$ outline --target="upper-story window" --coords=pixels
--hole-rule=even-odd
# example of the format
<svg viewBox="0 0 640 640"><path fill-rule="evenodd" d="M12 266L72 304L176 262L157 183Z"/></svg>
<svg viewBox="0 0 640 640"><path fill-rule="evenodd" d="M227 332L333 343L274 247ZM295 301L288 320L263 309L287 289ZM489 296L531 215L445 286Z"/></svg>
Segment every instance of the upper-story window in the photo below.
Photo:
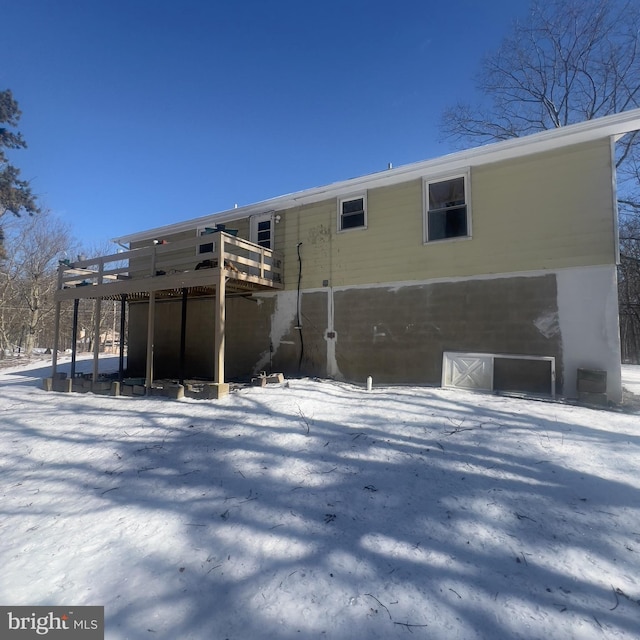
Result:
<svg viewBox="0 0 640 640"><path fill-rule="evenodd" d="M366 195L360 195L356 197L343 198L339 200L338 215L338 227L340 231L345 230L359 228L366 228L367 224L367 202Z"/></svg>
<svg viewBox="0 0 640 640"><path fill-rule="evenodd" d="M444 179L425 181L425 241L429 242L470 236L468 174Z"/></svg>
<svg viewBox="0 0 640 640"><path fill-rule="evenodd" d="M273 249L274 247L273 241L274 231L274 217L273 212L263 214L255 215L250 218L250 241L262 247L269 249Z"/></svg>
<svg viewBox="0 0 640 640"><path fill-rule="evenodd" d="M211 241L197 246L197 254L209 253L214 251L215 245L212 237ZM213 233L216 230L213 228L205 227L197 230L197 234L200 236L207 236Z"/></svg>

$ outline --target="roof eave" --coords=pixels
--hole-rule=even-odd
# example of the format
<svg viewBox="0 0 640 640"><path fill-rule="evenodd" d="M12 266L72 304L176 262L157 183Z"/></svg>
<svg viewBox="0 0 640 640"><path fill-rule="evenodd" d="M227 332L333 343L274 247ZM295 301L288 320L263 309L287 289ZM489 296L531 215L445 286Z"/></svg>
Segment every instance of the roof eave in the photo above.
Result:
<svg viewBox="0 0 640 640"><path fill-rule="evenodd" d="M279 211L366 189L387 186L421 177L459 170L468 167L503 161L604 138L619 137L634 130L640 130L640 108L612 115L530 135L498 142L395 168L319 187L312 188L247 205L172 224L135 233L113 239L119 245L177 233L199 227L229 222L272 210Z"/></svg>

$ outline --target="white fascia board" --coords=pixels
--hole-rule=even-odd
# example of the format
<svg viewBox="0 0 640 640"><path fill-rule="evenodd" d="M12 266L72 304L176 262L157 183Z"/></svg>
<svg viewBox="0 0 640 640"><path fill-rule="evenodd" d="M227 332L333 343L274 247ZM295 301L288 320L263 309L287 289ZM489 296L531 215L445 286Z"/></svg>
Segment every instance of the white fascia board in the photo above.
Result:
<svg viewBox="0 0 640 640"><path fill-rule="evenodd" d="M632 131L640 130L640 108L522 137L514 138L387 170L277 197L256 203L192 219L115 238L114 242L124 244L172 234L221 223L225 223L270 211L280 211L368 189L382 187L439 174L457 171L470 167L509 160L604 138L617 138Z"/></svg>

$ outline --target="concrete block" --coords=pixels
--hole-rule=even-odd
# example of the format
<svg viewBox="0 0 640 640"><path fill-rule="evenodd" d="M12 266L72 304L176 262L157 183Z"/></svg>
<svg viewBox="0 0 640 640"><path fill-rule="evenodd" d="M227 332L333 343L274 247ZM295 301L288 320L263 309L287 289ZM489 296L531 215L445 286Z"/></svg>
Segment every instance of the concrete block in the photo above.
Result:
<svg viewBox="0 0 640 640"><path fill-rule="evenodd" d="M251 381L252 386L254 386L265 387L267 383L267 378L264 376L257 376L259 377L252 378Z"/></svg>
<svg viewBox="0 0 640 640"><path fill-rule="evenodd" d="M120 388L120 394L123 396L127 396L129 397L133 396L133 386L131 385L122 384Z"/></svg>
<svg viewBox="0 0 640 640"><path fill-rule="evenodd" d="M53 391L53 379L51 378L44 378L42 381L42 389L45 391Z"/></svg>
<svg viewBox="0 0 640 640"><path fill-rule="evenodd" d="M92 384L91 391L95 394L105 395L110 393L111 387L111 381L97 381Z"/></svg>
<svg viewBox="0 0 640 640"><path fill-rule="evenodd" d="M606 393L597 393L582 391L578 391L578 398L581 403L592 405L603 406L608 406L608 398Z"/></svg>
<svg viewBox="0 0 640 640"><path fill-rule="evenodd" d="M138 396L142 396L146 395L146 387L142 385L133 385L132 389L133 395Z"/></svg>
<svg viewBox="0 0 640 640"><path fill-rule="evenodd" d="M185 390L183 385L176 384L174 385L167 385L165 388L167 398L175 399L179 399L184 398L185 394Z"/></svg>
<svg viewBox="0 0 640 640"><path fill-rule="evenodd" d="M119 381L112 381L111 385L110 394L112 396L119 396L120 394L120 386L121 386Z"/></svg>
<svg viewBox="0 0 640 640"><path fill-rule="evenodd" d="M223 397L229 394L229 384L225 383L206 383L203 388L203 397L207 399L218 399Z"/></svg>
<svg viewBox="0 0 640 640"><path fill-rule="evenodd" d="M274 373L276 374L271 374L266 377L266 380L268 384L276 384L283 383L284 381L284 375L281 373Z"/></svg>
<svg viewBox="0 0 640 640"><path fill-rule="evenodd" d="M71 388L72 381L69 379L54 378L52 386L54 391L59 392L66 392L70 391L70 386Z"/></svg>

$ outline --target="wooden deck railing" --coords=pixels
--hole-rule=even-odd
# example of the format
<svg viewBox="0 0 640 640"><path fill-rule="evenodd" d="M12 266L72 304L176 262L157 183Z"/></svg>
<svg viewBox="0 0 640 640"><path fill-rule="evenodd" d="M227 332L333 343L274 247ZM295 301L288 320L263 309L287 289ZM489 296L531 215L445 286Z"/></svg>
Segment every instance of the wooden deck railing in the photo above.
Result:
<svg viewBox="0 0 640 640"><path fill-rule="evenodd" d="M62 261L59 268L56 300L92 297L105 297L124 293L145 292L185 287L206 285L213 279L214 271L223 268L229 280L269 288L281 289L283 285L282 272L282 259L276 252L223 232L216 232L211 234L175 241L160 241L152 245L74 262Z"/></svg>

